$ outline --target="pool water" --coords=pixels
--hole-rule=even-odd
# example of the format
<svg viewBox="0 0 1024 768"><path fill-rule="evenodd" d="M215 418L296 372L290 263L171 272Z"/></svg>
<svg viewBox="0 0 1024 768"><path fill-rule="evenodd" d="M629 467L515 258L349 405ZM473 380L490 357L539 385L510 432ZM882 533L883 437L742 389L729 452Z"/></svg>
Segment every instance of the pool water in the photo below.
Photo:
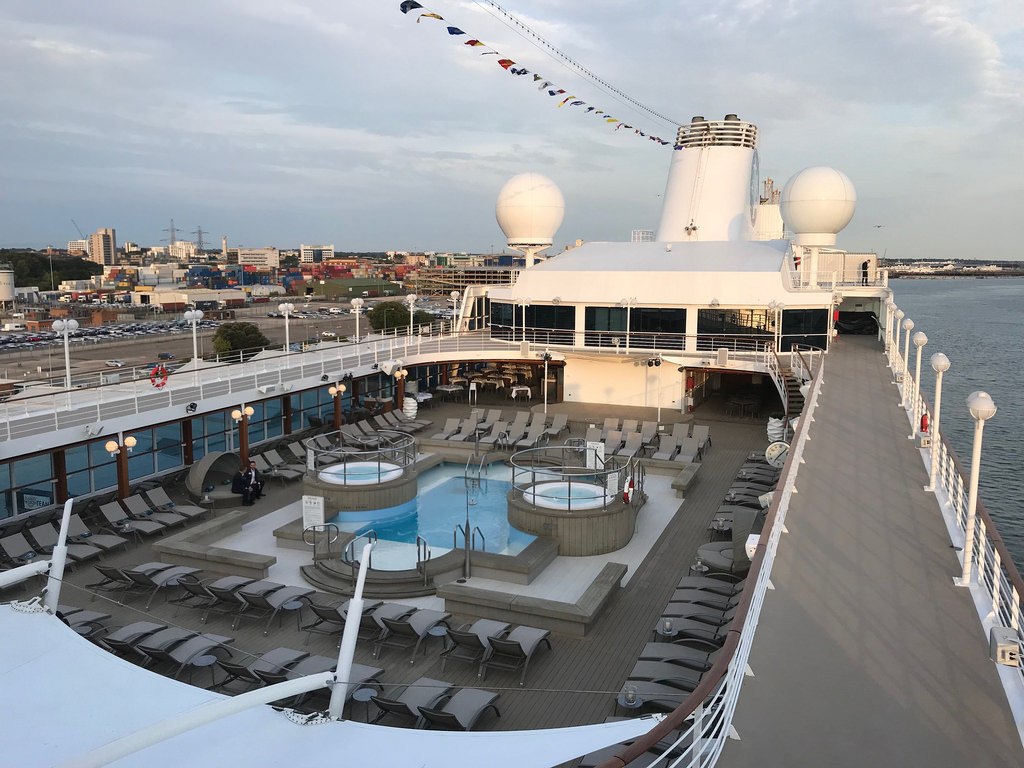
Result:
<svg viewBox="0 0 1024 768"><path fill-rule="evenodd" d="M371 530L376 532L378 540L372 555L374 569L403 569L416 567L416 536L425 539L434 558L452 549L455 526L465 525L467 506L467 490L463 467L443 466L424 472L419 479L419 493L416 499L397 507L378 511L378 518L370 522L338 523L337 519L331 521L343 529L361 534ZM479 528L475 548L494 553L516 555L537 538L510 526L507 517L507 495L512 486L510 480L485 475L481 480L479 489L471 489L470 499L477 503L469 505L470 530ZM491 468L492 475L509 475L504 469ZM465 546L460 533L455 542L458 548Z"/></svg>

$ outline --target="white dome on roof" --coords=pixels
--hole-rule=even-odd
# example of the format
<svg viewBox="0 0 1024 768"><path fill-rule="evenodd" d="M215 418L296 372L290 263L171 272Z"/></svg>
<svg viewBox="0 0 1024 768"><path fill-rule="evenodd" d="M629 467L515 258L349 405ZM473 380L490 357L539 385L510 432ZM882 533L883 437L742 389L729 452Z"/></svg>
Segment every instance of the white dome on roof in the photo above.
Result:
<svg viewBox="0 0 1024 768"><path fill-rule="evenodd" d="M781 214L787 228L795 234L795 242L800 245L832 246L836 244L836 234L846 227L852 219L856 206L856 191L850 179L842 172L834 168L823 166L805 168L789 179L781 194Z"/></svg>
<svg viewBox="0 0 1024 768"><path fill-rule="evenodd" d="M510 247L525 246L551 246L554 236L564 218L564 198L558 187L551 179L536 173L525 173L513 177L505 183L498 195L496 206L496 217Z"/></svg>

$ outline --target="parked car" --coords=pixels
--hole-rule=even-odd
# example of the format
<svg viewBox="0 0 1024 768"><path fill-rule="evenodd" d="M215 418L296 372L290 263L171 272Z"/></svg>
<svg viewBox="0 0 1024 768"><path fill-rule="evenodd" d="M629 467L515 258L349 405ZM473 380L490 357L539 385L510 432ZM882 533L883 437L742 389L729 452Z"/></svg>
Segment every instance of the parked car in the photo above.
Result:
<svg viewBox="0 0 1024 768"><path fill-rule="evenodd" d="M111 359L104 362L107 367L113 367L118 368L123 367L126 365L125 361L117 359Z"/></svg>
<svg viewBox="0 0 1024 768"><path fill-rule="evenodd" d="M175 359L175 355L170 352L160 352L158 355L158 359L163 360L171 360Z"/></svg>

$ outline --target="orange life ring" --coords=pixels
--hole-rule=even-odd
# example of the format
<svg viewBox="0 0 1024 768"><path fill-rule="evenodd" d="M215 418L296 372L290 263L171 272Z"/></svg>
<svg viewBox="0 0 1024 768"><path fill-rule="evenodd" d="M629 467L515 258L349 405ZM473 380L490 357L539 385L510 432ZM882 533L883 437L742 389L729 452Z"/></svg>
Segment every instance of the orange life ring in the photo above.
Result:
<svg viewBox="0 0 1024 768"><path fill-rule="evenodd" d="M634 490L634 482L632 477L630 477L623 491L622 497L624 503L629 504L632 498Z"/></svg>
<svg viewBox="0 0 1024 768"><path fill-rule="evenodd" d="M168 383L168 372L166 368L163 364L158 364L151 370L150 377L151 385L158 389L162 389Z"/></svg>

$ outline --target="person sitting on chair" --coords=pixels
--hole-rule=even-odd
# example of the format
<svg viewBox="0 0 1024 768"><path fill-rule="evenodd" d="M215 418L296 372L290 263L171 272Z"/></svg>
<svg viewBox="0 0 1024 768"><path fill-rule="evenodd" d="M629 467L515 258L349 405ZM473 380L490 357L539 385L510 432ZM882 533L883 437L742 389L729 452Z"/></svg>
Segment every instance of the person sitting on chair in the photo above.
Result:
<svg viewBox="0 0 1024 768"><path fill-rule="evenodd" d="M255 500L261 498L264 484L254 462L250 460L248 468L243 473L243 482L242 489L243 505L253 505Z"/></svg>

